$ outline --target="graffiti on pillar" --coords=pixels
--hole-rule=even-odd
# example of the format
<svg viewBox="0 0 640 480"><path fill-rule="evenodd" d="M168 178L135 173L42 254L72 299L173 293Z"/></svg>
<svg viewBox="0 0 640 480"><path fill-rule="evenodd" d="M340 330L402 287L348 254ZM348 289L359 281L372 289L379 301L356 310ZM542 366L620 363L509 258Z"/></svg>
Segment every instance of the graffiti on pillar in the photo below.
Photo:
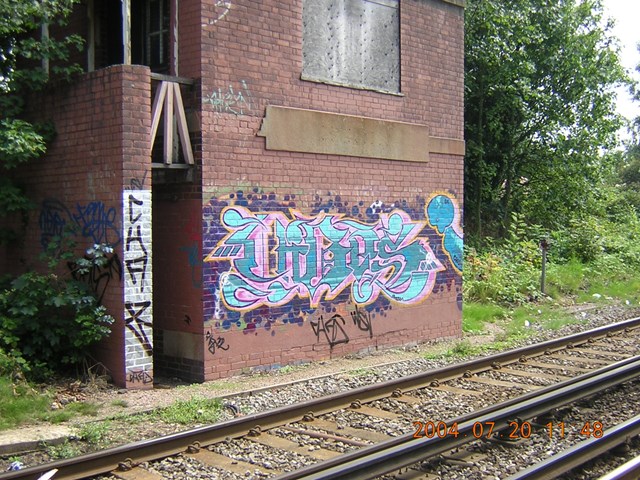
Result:
<svg viewBox="0 0 640 480"><path fill-rule="evenodd" d="M123 255L125 290L125 305L124 314L125 322L126 366L130 381L140 381L139 379L148 379L142 383L152 381L152 353L153 348L152 325L151 228L151 192L147 190L124 190L123 195Z"/></svg>
<svg viewBox="0 0 640 480"><path fill-rule="evenodd" d="M412 305L423 301L433 293L452 289L461 290L461 268L462 236L459 207L453 193L439 193L426 200L418 196L413 200L347 202L337 195L318 196L304 211L298 208L296 194L279 196L256 189L251 192L240 191L211 199L203 208L203 227L205 315L221 331L237 328L248 334L263 329L273 335L277 324L302 325L321 315L326 319L337 313L335 306L351 306L341 314L351 317L354 327L372 337L374 317L381 316L398 304Z"/></svg>
<svg viewBox="0 0 640 480"><path fill-rule="evenodd" d="M116 209L105 205L102 201L93 201L86 203L78 203L73 210L68 208L64 203L56 199L44 199L41 205L39 217L40 237L40 242L43 248L47 247L50 241L57 237L61 237L65 231L75 232L90 240L92 244L105 244L113 247L120 243L121 237L116 222Z"/></svg>

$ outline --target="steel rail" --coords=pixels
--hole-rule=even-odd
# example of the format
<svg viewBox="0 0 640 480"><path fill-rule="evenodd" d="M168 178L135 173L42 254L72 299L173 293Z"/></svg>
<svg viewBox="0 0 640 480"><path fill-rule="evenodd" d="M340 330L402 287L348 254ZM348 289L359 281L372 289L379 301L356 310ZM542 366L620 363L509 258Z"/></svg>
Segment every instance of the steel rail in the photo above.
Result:
<svg viewBox="0 0 640 480"><path fill-rule="evenodd" d="M622 465L611 472L599 478L598 480L637 480L640 476L640 455Z"/></svg>
<svg viewBox="0 0 640 480"><path fill-rule="evenodd" d="M575 381L567 381L486 409L451 420L445 423L451 426L456 421L458 435L435 436L431 438L414 438L413 434L408 434L295 471L277 476L275 480L362 480L374 478L415 464L426 459L431 458L477 439L473 432L474 425L492 423L497 431L504 430L515 419L525 420L534 418L556 408L569 404L640 376L640 356L636 356L580 377Z"/></svg>
<svg viewBox="0 0 640 480"><path fill-rule="evenodd" d="M222 441L229 437L242 437L257 426L263 430L299 420L306 415L317 416L343 408L355 402L365 403L427 386L432 382L456 378L467 372L474 373L486 370L497 364L511 363L547 352L557 351L569 345L579 345L593 338L603 337L612 333L640 327L640 317L564 337L496 354L377 384L370 385L312 400L241 417L231 420L153 439L141 441L68 459L60 460L0 475L0 480L13 480L22 479L35 480L53 469L57 469L56 480L78 479L115 470L122 463L129 459L139 462L149 461L183 452L190 445L197 443L203 446Z"/></svg>
<svg viewBox="0 0 640 480"><path fill-rule="evenodd" d="M640 414L622 423L604 431L602 437L584 440L537 464L529 467L509 477L508 480L533 480L554 478L579 466L623 443L640 433Z"/></svg>

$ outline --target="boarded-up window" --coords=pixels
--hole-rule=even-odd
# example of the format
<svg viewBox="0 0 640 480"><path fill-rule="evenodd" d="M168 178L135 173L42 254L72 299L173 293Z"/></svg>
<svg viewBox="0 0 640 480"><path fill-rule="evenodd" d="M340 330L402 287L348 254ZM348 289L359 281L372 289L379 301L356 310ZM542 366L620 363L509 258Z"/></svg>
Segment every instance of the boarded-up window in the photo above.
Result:
<svg viewBox="0 0 640 480"><path fill-rule="evenodd" d="M400 85L399 11L398 0L304 0L303 13L303 78L308 79L399 93Z"/></svg>

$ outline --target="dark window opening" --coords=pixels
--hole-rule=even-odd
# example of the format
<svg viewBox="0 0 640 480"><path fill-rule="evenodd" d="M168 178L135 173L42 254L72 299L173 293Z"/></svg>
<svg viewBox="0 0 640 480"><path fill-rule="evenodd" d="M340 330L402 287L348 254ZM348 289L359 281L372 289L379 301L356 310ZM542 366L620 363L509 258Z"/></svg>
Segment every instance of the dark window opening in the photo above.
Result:
<svg viewBox="0 0 640 480"><path fill-rule="evenodd" d="M95 7L95 17L100 20L95 23L95 68L102 68L112 65L124 63L123 56L122 29L123 25L121 0L105 0L94 2Z"/></svg>
<svg viewBox="0 0 640 480"><path fill-rule="evenodd" d="M131 7L131 47L132 63L150 66L151 71L161 73L169 73L169 29L170 19L169 0L133 0Z"/></svg>
<svg viewBox="0 0 640 480"><path fill-rule="evenodd" d="M130 38L131 48L131 64L148 65L152 72L170 74L170 54L170 0L131 0ZM112 65L124 63L122 0L101 0L95 2L95 68L102 68Z"/></svg>

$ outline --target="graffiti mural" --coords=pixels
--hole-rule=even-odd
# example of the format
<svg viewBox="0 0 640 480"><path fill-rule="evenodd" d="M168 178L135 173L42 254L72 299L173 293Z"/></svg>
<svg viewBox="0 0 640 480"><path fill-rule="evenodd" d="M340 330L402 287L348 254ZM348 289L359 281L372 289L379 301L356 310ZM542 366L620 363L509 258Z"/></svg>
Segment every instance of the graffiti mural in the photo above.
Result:
<svg viewBox="0 0 640 480"><path fill-rule="evenodd" d="M125 288L124 292L125 300L124 316L125 320L126 366L129 381L147 383L152 382L152 351L153 347L152 326L152 282L151 259L151 192L147 190L124 190L123 195L123 235L124 239L123 254Z"/></svg>
<svg viewBox="0 0 640 480"><path fill-rule="evenodd" d="M341 338L340 328L344 324L338 319L328 322L336 314L352 319L354 328L372 338L375 316L384 316L396 305L415 305L433 294L454 288L461 295L462 242L461 215L455 196L447 192L438 193L427 200L418 196L413 200L347 202L338 195L316 196L302 214L295 194L281 196L255 188L249 192L240 190L224 196L212 198L203 208L203 277L205 317L220 331L237 328L247 334L261 329L274 335L276 325L304 325L315 319L317 336L324 338L328 332L327 343L332 344Z"/></svg>
<svg viewBox="0 0 640 480"><path fill-rule="evenodd" d="M290 218L282 212L254 213L241 205L226 208L222 214L222 224L230 232L204 261L230 260L232 268L221 277L222 298L228 308L236 310L252 310L263 305L271 307L283 305L291 301L293 297L308 298L312 307L317 307L322 299L332 299L348 288L354 303L364 305L375 302L380 294L399 303L410 304L417 303L429 295L434 285L436 273L444 268L434 255L425 238L420 238L419 234L425 226L424 222L414 222L404 211L396 210L389 214L382 214L377 222L369 224L331 214L322 213L308 218L293 210Z"/></svg>

